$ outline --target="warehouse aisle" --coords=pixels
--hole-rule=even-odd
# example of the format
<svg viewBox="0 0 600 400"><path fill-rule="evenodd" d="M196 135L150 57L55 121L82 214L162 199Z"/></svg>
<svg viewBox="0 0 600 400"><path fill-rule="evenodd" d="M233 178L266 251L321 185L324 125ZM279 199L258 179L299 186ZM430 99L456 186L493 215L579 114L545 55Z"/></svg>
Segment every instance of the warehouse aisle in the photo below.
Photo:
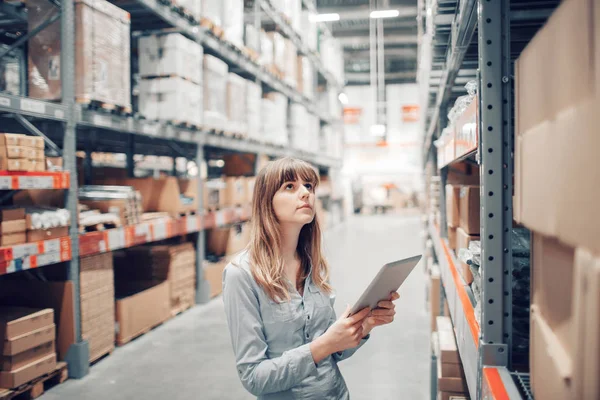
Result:
<svg viewBox="0 0 600 400"><path fill-rule="evenodd" d="M207 305L196 307L116 351L93 367L90 374L83 380L70 380L46 393L41 399L46 400L152 399L195 400L253 399L239 383L235 367L220 296ZM421 269L411 276L397 304L397 317L393 325L376 329L370 341L352 358L340 364L353 400L426 399L429 391L429 325L424 303L424 276ZM412 255L423 250L419 219L386 215L353 217L346 223L327 232L325 246L332 268L332 282L337 291L336 312L341 313L347 303L352 303L384 262Z"/></svg>

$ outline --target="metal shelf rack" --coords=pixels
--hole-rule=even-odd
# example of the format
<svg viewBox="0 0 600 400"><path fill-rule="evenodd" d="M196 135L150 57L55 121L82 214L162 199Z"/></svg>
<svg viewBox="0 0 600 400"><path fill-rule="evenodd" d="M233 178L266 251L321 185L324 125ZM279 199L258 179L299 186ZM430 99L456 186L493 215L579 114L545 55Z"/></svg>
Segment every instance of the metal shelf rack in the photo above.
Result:
<svg viewBox="0 0 600 400"><path fill-rule="evenodd" d="M429 219L427 231L432 240L439 264L469 391L470 397L476 399L517 399L522 397L511 375L512 305L512 251L511 247L512 207L513 146L512 63L557 5L558 1L482 0L451 1L431 0L419 8L420 32L425 33L420 48L421 78L427 111L424 129L423 152L425 163L437 160L432 144L447 124L447 112L457 96L467 94L462 87L467 80L475 79L479 82L477 123L478 149L466 155L479 165L481 189L481 258L482 262L481 325L475 320L473 305L468 294L468 289L457 269L457 262L444 237L445 233ZM440 225L446 226L445 189L449 166L465 159L464 155L441 168L440 208L441 212Z"/></svg>
<svg viewBox="0 0 600 400"><path fill-rule="evenodd" d="M59 104L0 92L0 118L6 130L16 129L43 136L48 144L63 157L64 170L69 173L55 174L0 174L0 190L11 190L38 188L52 188L66 191L66 208L70 211L71 221L77 221L78 188L76 150L94 151L125 152L128 159L127 167L131 174L134 168L133 153L184 157L201 165L207 152L216 149L227 152L240 152L262 154L272 156L292 156L304 159L324 169L341 167L341 160L325 154L317 154L294 150L288 147L265 144L246 139L221 136L201 129L188 128L142 119L137 116L116 114L92 110L75 102L75 23L74 2L70 0L54 2L60 6L61 46L60 61L62 100ZM179 221L145 223L102 232L80 234L76 223L70 224L69 237L0 249L0 275L61 262L66 263L67 279L73 283L75 340L66 357L70 377L81 378L89 372L89 349L82 337L79 283L79 257L196 232L197 264L197 304L209 301L209 286L203 278L204 242L204 229L247 220L249 216L249 209L229 209L203 214L201 177L199 175L199 203L196 215ZM239 48L215 36L200 24L178 13L169 0L123 0L116 4L130 13L132 31L154 32L164 30L180 33L202 45L205 51L225 61L233 72L263 85L266 90L280 92L292 102L304 105L309 112L319 117L322 124L340 124L341 116L324 114L311 100L255 62ZM307 55L327 85L339 92L342 86L323 65L317 54L311 52L281 16L277 14L268 0L257 0L255 7L271 17L279 30L285 32L303 54ZM14 13L10 15L22 30L27 26L24 13ZM24 43L28 40L26 35L17 41ZM305 6L314 8L314 4L304 1Z"/></svg>

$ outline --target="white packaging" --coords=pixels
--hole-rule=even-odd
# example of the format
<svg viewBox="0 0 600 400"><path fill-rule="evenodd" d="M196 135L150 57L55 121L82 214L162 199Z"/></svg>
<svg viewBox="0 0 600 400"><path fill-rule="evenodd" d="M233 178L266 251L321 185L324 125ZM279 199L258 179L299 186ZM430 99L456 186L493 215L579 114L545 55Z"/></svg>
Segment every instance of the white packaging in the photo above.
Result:
<svg viewBox="0 0 600 400"><path fill-rule="evenodd" d="M309 120L308 122L308 113L306 109L302 104L292 103L289 108L289 122L290 142L290 146L295 149L302 150L307 150Z"/></svg>
<svg viewBox="0 0 600 400"><path fill-rule="evenodd" d="M247 123L248 137L253 140L260 141L262 136L261 127L261 106L262 90L261 86L251 81L246 81L246 95L247 117Z"/></svg>
<svg viewBox="0 0 600 400"><path fill-rule="evenodd" d="M271 40L273 44L273 59L272 63L280 72L284 72L286 65L285 61L286 49L286 39L282 35L277 32L269 32L267 35Z"/></svg>
<svg viewBox="0 0 600 400"><path fill-rule="evenodd" d="M223 25L224 5L224 0L202 0L202 16L208 19L216 25L221 27Z"/></svg>
<svg viewBox="0 0 600 400"><path fill-rule="evenodd" d="M238 75L232 73L228 73L227 94L227 116L228 120L227 127L227 131L247 136L247 118L246 95L246 80Z"/></svg>
<svg viewBox="0 0 600 400"><path fill-rule="evenodd" d="M4 56L0 61L0 92L16 95L21 95L20 80L21 82L20 73L20 65L22 65L22 53L18 49ZM0 52L5 50L6 46L0 44ZM14 53L18 53L15 56Z"/></svg>
<svg viewBox="0 0 600 400"><path fill-rule="evenodd" d="M254 50L257 54L260 52L261 40L260 35L260 31L256 29L255 25L250 24L246 24L245 26L244 45L248 48Z"/></svg>
<svg viewBox="0 0 600 400"><path fill-rule="evenodd" d="M320 42L320 56L325 69L332 73L338 82L343 82L344 78L344 63L343 48L338 40L329 36L323 35Z"/></svg>
<svg viewBox="0 0 600 400"><path fill-rule="evenodd" d="M270 66L274 63L273 59L274 53L274 46L272 38L264 31L261 31L260 35L261 43L261 51L259 60L259 64L266 67Z"/></svg>
<svg viewBox="0 0 600 400"><path fill-rule="evenodd" d="M223 0L224 6L224 10L222 20L223 22L224 38L228 41L242 48L244 41L244 0Z"/></svg>
<svg viewBox="0 0 600 400"><path fill-rule="evenodd" d="M177 77L169 78L141 79L139 87L139 110L142 115L149 119L154 120L171 121L177 123L187 123L198 126L202 126L202 103L203 91L201 86L187 80Z"/></svg>
<svg viewBox="0 0 600 400"><path fill-rule="evenodd" d="M190 80L195 83L202 84L202 69L199 67L202 65L203 49L201 45L187 38L180 34L174 33L175 34L143 36L139 40L139 71L141 77L178 76Z"/></svg>
<svg viewBox="0 0 600 400"><path fill-rule="evenodd" d="M337 117L341 116L342 111L341 107L341 103L339 102L337 93L333 88L329 88L317 93L317 103L318 109L322 111L327 117Z"/></svg>
<svg viewBox="0 0 600 400"><path fill-rule="evenodd" d="M227 95L228 67L226 63L219 59L207 54L204 58L204 122L206 127L210 129L222 130L226 130L227 114Z"/></svg>
<svg viewBox="0 0 600 400"><path fill-rule="evenodd" d="M288 101L287 97L279 93L272 92L265 95L261 104L261 109L263 128L263 135L265 142L276 145L285 146L289 145L288 129L287 125Z"/></svg>
<svg viewBox="0 0 600 400"><path fill-rule="evenodd" d="M291 26L295 32L300 32L301 28L301 23L302 5L301 0L286 0L286 11L291 21Z"/></svg>
<svg viewBox="0 0 600 400"><path fill-rule="evenodd" d="M302 37L303 42L307 45L309 49L316 52L318 47L318 32L317 25L315 21L316 14L311 12L307 10L303 10L301 14L300 19L300 33Z"/></svg>
<svg viewBox="0 0 600 400"><path fill-rule="evenodd" d="M300 92L310 99L314 98L314 90L316 83L315 81L314 68L311 62L307 57L303 56L298 56L297 63L297 87Z"/></svg>
<svg viewBox="0 0 600 400"><path fill-rule="evenodd" d="M297 84L297 51L295 46L289 39L284 39L285 47L284 70L283 68L284 77L284 81L292 87L296 88Z"/></svg>

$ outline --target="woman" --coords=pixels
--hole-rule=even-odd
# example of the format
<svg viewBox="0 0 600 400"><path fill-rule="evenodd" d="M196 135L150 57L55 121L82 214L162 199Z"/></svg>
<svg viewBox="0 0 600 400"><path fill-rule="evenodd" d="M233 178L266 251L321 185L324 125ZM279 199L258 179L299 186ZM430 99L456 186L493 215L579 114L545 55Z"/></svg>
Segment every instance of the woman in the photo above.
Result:
<svg viewBox="0 0 600 400"><path fill-rule="evenodd" d="M288 157L269 163L257 176L253 196L252 236L248 248L234 259L226 268L223 275L223 295L229 328L239 376L245 388L260 399L349 399L349 393L336 363L349 357L367 341L373 328L393 321L395 311L392 301L399 297L395 292L375 310L365 309L349 317L349 309L337 320L333 309L334 297L328 281L329 269L321 251L321 231L315 213L315 190L319 180L316 172L308 163Z"/></svg>

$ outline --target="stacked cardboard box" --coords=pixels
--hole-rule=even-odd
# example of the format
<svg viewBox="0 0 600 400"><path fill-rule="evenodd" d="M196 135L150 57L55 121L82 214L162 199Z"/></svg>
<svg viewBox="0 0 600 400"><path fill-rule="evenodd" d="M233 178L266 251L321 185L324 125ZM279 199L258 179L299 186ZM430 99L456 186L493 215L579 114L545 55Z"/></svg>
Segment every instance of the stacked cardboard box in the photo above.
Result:
<svg viewBox="0 0 600 400"><path fill-rule="evenodd" d="M97 101L127 108L131 107L130 94L130 17L128 13L104 0L76 0L75 5L75 90L77 101L85 103ZM37 35L32 36L28 41L29 67L29 93L31 97L49 100L60 100L62 95L61 91L60 40L60 21L56 21ZM40 25L55 11L54 5L43 0L27 0L29 32Z"/></svg>
<svg viewBox="0 0 600 400"><path fill-rule="evenodd" d="M342 113L341 104L338 99L338 95L336 90L330 88L328 89L322 89L316 93L317 106L321 112L327 116L340 116Z"/></svg>
<svg viewBox="0 0 600 400"><path fill-rule="evenodd" d="M128 275L136 280L159 281L167 281L169 285L171 314L174 315L193 306L195 299L196 275L196 255L194 247L190 242L179 245L164 245L142 246L127 250L127 257L132 264L142 269L133 275L121 270L118 278L122 279L124 275Z"/></svg>
<svg viewBox="0 0 600 400"><path fill-rule="evenodd" d="M96 209L104 213L113 214L119 218L121 225L133 225L141 222L141 215L144 211L142 202L143 198L141 192L128 185L121 186L103 185L90 185L79 188L79 203L92 209Z"/></svg>
<svg viewBox="0 0 600 400"><path fill-rule="evenodd" d="M562 2L521 54L515 66L516 77L515 90L515 183L514 214L516 220L533 231L531 342L530 360L532 387L535 398L600 398L600 387L597 377L600 372L600 314L598 310L600 291L599 261L600 257L600 222L597 206L600 184L600 176L597 172L597 151L600 146L600 138L598 134L600 94L600 8L593 0L570 0ZM562 59L550 67L539 60Z"/></svg>
<svg viewBox="0 0 600 400"><path fill-rule="evenodd" d="M89 358L91 363L114 349L115 335L115 300L113 254L109 252L101 254L80 258L80 287L81 309L81 321L82 337L89 343Z"/></svg>
<svg viewBox="0 0 600 400"><path fill-rule="evenodd" d="M223 179L219 178L220 179L212 179L205 181L204 185L203 198L204 196L203 203L205 209L217 209L223 207L225 204L225 192L226 184Z"/></svg>
<svg viewBox="0 0 600 400"><path fill-rule="evenodd" d="M437 334L433 337L438 341L433 343L438 360L437 367L437 380L438 398L447 399L453 396L467 397L468 389L456 343L454 332L450 317L437 317L436 321L437 329Z"/></svg>
<svg viewBox="0 0 600 400"><path fill-rule="evenodd" d="M24 208L12 207L5 207L0 210L0 247L8 246L25 243L27 238L26 236L27 224Z"/></svg>
<svg viewBox="0 0 600 400"><path fill-rule="evenodd" d="M251 81L246 81L246 104L247 110L246 114L247 118L246 125L247 123L248 138L252 140L260 141L262 136L261 127L261 106L262 90L261 86Z"/></svg>
<svg viewBox="0 0 600 400"><path fill-rule="evenodd" d="M289 107L289 122L290 144L292 148L302 150L308 150L310 142L306 137L313 132L308 132L307 126L308 122L307 120L309 113L304 105L296 103L292 103Z"/></svg>
<svg viewBox="0 0 600 400"><path fill-rule="evenodd" d="M45 171L44 141L42 137L17 134L4 133L0 135L0 169L11 171Z"/></svg>
<svg viewBox="0 0 600 400"><path fill-rule="evenodd" d="M0 307L0 342L2 346L0 354L0 388L13 388L17 387L53 371L56 367L56 328L54 322L54 311L50 309L35 309L19 307Z"/></svg>
<svg viewBox="0 0 600 400"><path fill-rule="evenodd" d="M139 110L141 114L150 119L172 121L176 123L188 123L198 126L202 124L203 91L202 86L202 69L198 68L202 65L203 51L202 46L178 33L173 34L144 36L139 39L139 65L141 81L139 87Z"/></svg>
<svg viewBox="0 0 600 400"><path fill-rule="evenodd" d="M433 263L433 259L430 257L431 267L429 273L429 303L431 319L431 332L437 331L437 319L440 315L441 295L441 275L440 270L438 265Z"/></svg>
<svg viewBox="0 0 600 400"><path fill-rule="evenodd" d="M227 114L227 95L228 71L228 67L226 63L219 59L207 54L204 58L204 114L204 123L208 129L226 130Z"/></svg>
<svg viewBox="0 0 600 400"><path fill-rule="evenodd" d="M229 132L239 134L245 137L248 133L248 127L247 123L248 119L247 114L246 100L247 81L238 75L233 73L228 73L227 92L227 129Z"/></svg>
<svg viewBox="0 0 600 400"><path fill-rule="evenodd" d="M207 233L207 249L209 253L217 257L230 257L242 251L248 244L250 240L250 226L246 223L242 223L240 224L235 224L230 227L223 227L210 229Z"/></svg>
<svg viewBox="0 0 600 400"><path fill-rule="evenodd" d="M52 207L26 207L25 211L26 229L26 236L27 242L35 242L43 240L48 240L68 236L68 232L70 224L70 215L67 209L59 209Z"/></svg>
<svg viewBox="0 0 600 400"><path fill-rule="evenodd" d="M226 177L225 180L225 187L224 194L223 205L229 207L233 207L247 204L248 195L247 192L248 189L247 184L247 178L243 177Z"/></svg>

